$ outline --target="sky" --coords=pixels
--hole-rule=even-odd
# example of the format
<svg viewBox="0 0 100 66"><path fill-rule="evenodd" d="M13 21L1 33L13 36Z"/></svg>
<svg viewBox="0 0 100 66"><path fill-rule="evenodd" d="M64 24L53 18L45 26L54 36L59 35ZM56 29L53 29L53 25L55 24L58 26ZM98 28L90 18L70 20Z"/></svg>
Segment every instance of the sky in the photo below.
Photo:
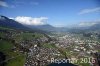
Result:
<svg viewBox="0 0 100 66"><path fill-rule="evenodd" d="M66 26L68 26L72 24L76 24L81 22L90 21L90 22L93 21L100 20L100 0L0 0L0 15L3 15L15 20L23 24L34 25L39 25L48 24L59 27Z"/></svg>

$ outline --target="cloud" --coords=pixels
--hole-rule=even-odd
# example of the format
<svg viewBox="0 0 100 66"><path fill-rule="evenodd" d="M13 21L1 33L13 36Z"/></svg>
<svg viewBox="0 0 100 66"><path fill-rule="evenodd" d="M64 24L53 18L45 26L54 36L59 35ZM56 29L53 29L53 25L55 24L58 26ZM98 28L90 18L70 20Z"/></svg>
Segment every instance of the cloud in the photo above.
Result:
<svg viewBox="0 0 100 66"><path fill-rule="evenodd" d="M46 24L48 18L47 17L43 17L35 18L22 16L17 16L16 18L12 18L16 21L17 21L22 24L27 25L42 25Z"/></svg>
<svg viewBox="0 0 100 66"><path fill-rule="evenodd" d="M97 8L85 9L81 10L78 14L80 15L83 14L96 12L100 12L100 7L95 7Z"/></svg>
<svg viewBox="0 0 100 66"><path fill-rule="evenodd" d="M0 6L4 7L8 7L8 4L5 2L4 1L0 1Z"/></svg>

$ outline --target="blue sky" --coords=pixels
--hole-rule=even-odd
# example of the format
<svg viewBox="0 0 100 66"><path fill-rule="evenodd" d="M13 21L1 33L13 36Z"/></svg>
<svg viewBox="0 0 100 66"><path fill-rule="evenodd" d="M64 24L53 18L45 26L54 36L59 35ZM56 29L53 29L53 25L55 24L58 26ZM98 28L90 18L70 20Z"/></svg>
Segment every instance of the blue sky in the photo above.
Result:
<svg viewBox="0 0 100 66"><path fill-rule="evenodd" d="M100 20L100 0L0 0L0 14L8 17L15 18L19 16L22 18L23 17L31 17L26 19L30 19L33 18L33 22L36 23L34 22L41 21L37 23L39 24L41 22L42 22L46 20L48 24L50 24L54 26L65 26L73 24L76 24L83 21L87 21ZM25 21L24 19L23 21ZM30 21L32 21L31 19ZM44 18L41 18L42 17Z"/></svg>

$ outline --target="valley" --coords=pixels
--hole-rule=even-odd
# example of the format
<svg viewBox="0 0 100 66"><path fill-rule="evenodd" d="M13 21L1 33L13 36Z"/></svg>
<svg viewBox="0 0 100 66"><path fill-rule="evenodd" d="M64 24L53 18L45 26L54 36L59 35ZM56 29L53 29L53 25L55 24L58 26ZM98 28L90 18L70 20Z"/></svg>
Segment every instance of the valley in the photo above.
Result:
<svg viewBox="0 0 100 66"><path fill-rule="evenodd" d="M99 29L93 28L95 26L91 26L93 27L88 29L87 28L83 28L85 29L79 27L75 28L71 28L61 27L62 28L53 27L49 25L45 25L32 27L32 28L19 23L18 22L8 18L4 16L1 16L0 23L0 56L1 58L0 63L1 61L0 66L58 66L61 64L66 64L62 66L64 66L68 65L69 66L96 66L100 65L100 49L99 51L100 45L100 33ZM98 27L97 25L96 27Z"/></svg>
<svg viewBox="0 0 100 66"><path fill-rule="evenodd" d="M71 64L74 64L78 66L83 66L98 65L99 60L97 59L100 58L100 54L99 56L100 51L99 49L100 45L99 34L95 33L90 33L92 34L86 32L85 34L80 33L76 34L77 33L64 32L66 33L58 32L53 32L52 34L48 34L48 35L36 32L25 31L13 29L8 28L0 27L0 52L2 52L5 56L5 60L2 60L1 66L3 64L5 64L5 66L23 66L46 66L52 63L54 63L54 61L50 61L53 59L51 58L58 59L64 59L79 60L76 62ZM84 58L88 60L83 61L82 62L82 57L84 60ZM92 60L89 61L89 59L90 59ZM98 56L95 55L98 54ZM68 62L67 64L69 64Z"/></svg>

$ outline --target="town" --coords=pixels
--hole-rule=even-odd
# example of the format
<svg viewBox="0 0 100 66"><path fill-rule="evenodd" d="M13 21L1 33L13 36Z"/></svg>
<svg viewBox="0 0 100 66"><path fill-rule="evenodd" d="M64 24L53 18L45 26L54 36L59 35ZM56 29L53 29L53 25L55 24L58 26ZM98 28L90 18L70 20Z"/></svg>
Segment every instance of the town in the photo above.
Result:
<svg viewBox="0 0 100 66"><path fill-rule="evenodd" d="M17 58L21 56L23 56L24 61L23 62L24 66L43 66L51 64L51 58L60 59L71 59L75 58L73 59L78 59L78 62L76 63L72 63L78 66L85 66L83 65L88 66L92 66L99 65L100 59L99 60L100 56L100 53L99 55L100 49L99 51L100 46L100 42L98 41L96 36L95 35L91 35L92 39L89 37L85 37L81 34L74 34L67 32L69 33L53 33L53 35L48 35L48 38L47 35L42 34L34 32L25 31L9 29L1 29L0 32L0 42L5 41L10 41L12 44L13 45L9 51L9 53L13 53L18 53L18 54L14 56L13 54L11 55L13 56L8 57L6 62L9 63L14 57L18 56ZM91 58L90 62L89 59L88 59L84 61L80 58ZM4 51L3 49L1 50L0 51ZM9 49L8 47L7 51ZM16 61L18 62L17 59ZM12 59L10 59L11 57Z"/></svg>

